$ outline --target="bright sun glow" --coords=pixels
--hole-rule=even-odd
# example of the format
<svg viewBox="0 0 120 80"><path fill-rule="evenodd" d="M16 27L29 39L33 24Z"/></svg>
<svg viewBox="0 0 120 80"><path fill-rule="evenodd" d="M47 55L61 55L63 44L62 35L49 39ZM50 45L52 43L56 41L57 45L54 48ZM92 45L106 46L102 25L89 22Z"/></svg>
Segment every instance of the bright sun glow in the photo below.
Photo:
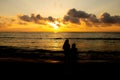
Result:
<svg viewBox="0 0 120 80"><path fill-rule="evenodd" d="M53 30L58 30L59 26L58 27L59 22L57 21L53 22L49 22L47 23L55 29Z"/></svg>

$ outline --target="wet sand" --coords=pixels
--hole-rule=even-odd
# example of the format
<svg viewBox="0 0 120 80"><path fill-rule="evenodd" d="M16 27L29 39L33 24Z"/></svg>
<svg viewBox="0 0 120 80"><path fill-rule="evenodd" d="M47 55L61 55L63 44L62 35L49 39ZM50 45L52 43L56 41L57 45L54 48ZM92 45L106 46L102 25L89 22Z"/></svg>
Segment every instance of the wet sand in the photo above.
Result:
<svg viewBox="0 0 120 80"><path fill-rule="evenodd" d="M74 64L64 64L62 52L60 51L56 52L60 54L59 57L49 54L49 56L43 55L41 54L48 53L57 53L55 52L44 50L30 50L20 49L12 47L8 47L2 46L0 48L0 71L4 74L9 74L13 73L14 74L18 74L22 73L22 75L40 75L47 75L45 76L52 75L56 75L60 76L67 75L81 76L96 75L96 74L100 75L113 74L117 74L117 72L120 72L120 62L118 57L115 59L102 59L104 60L98 59L84 59L78 60L78 63L73 65ZM115 54L116 56L118 53ZM114 52L113 54L114 56ZM39 55L40 54L42 55Z"/></svg>

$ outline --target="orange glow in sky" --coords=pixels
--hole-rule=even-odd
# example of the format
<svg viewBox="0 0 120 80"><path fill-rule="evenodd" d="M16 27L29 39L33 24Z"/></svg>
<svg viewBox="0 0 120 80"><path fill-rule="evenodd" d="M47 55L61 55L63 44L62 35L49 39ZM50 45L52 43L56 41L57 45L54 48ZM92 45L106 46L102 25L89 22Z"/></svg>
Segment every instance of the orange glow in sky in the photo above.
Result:
<svg viewBox="0 0 120 80"><path fill-rule="evenodd" d="M0 32L120 32L120 17L119 6L120 0L97 0L30 0L32 1L26 0L18 0L20 1L12 0L1 0L0 3Z"/></svg>

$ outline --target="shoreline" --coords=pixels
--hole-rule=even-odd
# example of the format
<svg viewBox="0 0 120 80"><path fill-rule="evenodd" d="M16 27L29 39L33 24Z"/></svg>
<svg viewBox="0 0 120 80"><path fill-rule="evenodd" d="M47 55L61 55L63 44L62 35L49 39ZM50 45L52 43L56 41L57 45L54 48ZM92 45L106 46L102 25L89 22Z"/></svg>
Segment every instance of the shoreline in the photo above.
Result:
<svg viewBox="0 0 120 80"><path fill-rule="evenodd" d="M8 61L6 60L11 61L15 61L16 59L16 62L19 62L23 60L23 62L31 62L42 63L46 62L44 63L64 63L64 56L63 51L54 51L39 49L32 49L32 50L14 47L8 46L0 46L0 61L5 61L3 60ZM80 53L78 54L79 56L78 63L94 63L98 62L96 63L107 62L111 63L118 62L119 64L120 60L120 52L116 51L112 52L107 51L109 52L95 51L90 51L86 52L82 51L77 53Z"/></svg>
<svg viewBox="0 0 120 80"><path fill-rule="evenodd" d="M22 75L36 75L41 76L39 75L48 76L52 75L63 76L70 75L77 76L77 75L81 76L80 78L87 75L88 77L92 72L92 75L95 75L96 73L101 75L101 73L105 74L110 74L111 71L115 73L120 72L120 59L110 59L112 58L104 59L98 59L101 58L96 55L94 55L94 58L89 58L92 56L88 56L88 54L95 54L96 53L91 52L88 52L86 56L86 54L84 54L81 58L84 56L84 57L88 57L87 58L79 59L77 64L65 64L63 60L64 60L63 56L64 56L62 52L61 54L61 51L56 52L52 51L40 50L26 50L13 47L0 46L0 71L3 73L7 72L7 75L11 74L11 71L13 74L17 74L16 73L21 75L22 72ZM109 53L116 56L113 57L120 55L119 53ZM102 55L105 54L103 55L107 54L107 55L109 54L104 52ZM58 53L60 55L52 55L56 53L56 54ZM99 54L101 53L100 51Z"/></svg>

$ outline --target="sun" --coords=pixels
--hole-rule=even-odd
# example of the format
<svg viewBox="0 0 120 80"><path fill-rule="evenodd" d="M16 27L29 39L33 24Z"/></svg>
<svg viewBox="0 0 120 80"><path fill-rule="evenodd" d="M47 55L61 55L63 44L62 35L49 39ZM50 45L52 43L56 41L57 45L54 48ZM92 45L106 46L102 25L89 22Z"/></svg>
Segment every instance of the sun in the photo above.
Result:
<svg viewBox="0 0 120 80"><path fill-rule="evenodd" d="M53 22L49 22L47 23L55 29L53 30L58 30L59 26L59 22L57 21Z"/></svg>

